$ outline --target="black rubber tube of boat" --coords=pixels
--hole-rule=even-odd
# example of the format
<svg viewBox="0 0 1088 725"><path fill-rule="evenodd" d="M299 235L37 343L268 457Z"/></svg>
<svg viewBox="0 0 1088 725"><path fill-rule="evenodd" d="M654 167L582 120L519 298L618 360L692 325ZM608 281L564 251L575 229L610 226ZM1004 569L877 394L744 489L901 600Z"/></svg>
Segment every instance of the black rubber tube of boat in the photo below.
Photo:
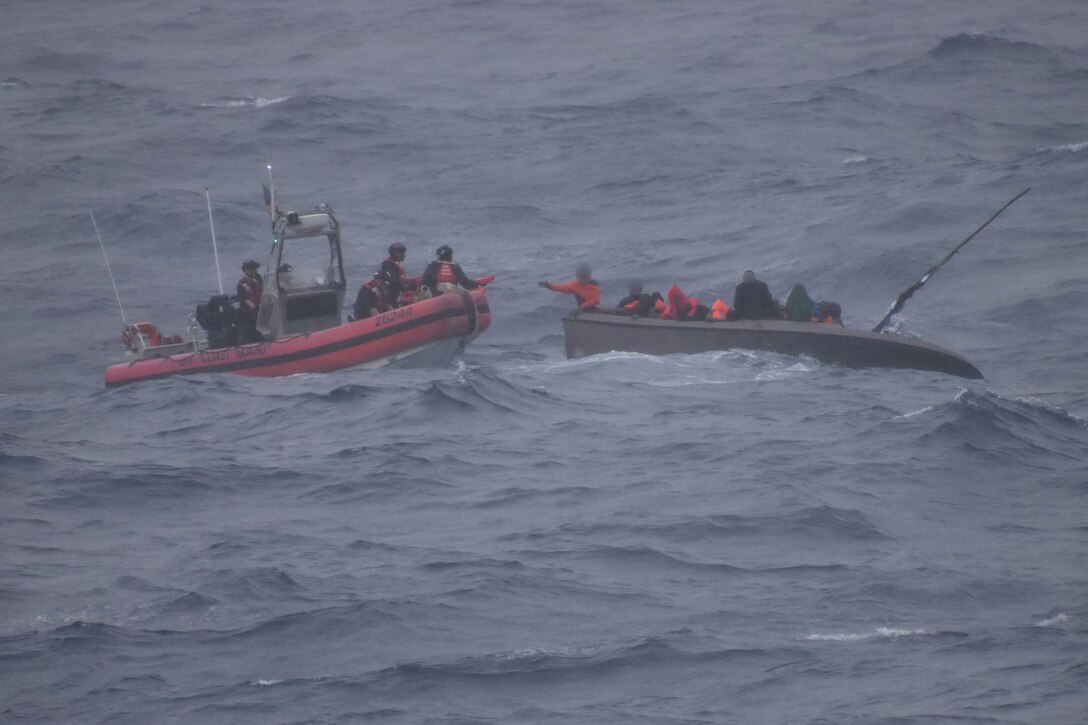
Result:
<svg viewBox="0 0 1088 725"><path fill-rule="evenodd" d="M930 268L921 278L901 293L885 315L871 331L879 333L892 317L900 311L913 294L925 284L933 274L952 258L957 252L984 229L1012 204L1031 190L1030 186L1014 197L998 210L969 236L959 244L941 260Z"/></svg>

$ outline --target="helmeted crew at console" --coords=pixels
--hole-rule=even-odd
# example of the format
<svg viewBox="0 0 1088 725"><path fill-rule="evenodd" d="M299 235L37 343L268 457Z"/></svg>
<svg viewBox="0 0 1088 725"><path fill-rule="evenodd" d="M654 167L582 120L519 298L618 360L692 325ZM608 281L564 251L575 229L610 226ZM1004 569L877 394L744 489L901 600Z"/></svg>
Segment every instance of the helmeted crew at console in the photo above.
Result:
<svg viewBox="0 0 1088 725"><path fill-rule="evenodd" d="M421 276L409 277L405 267L407 248L403 242L395 242L388 247L388 256L380 263L380 269L359 288L348 322L359 320L422 300L461 289L473 290L482 288L492 277L475 280L467 276L459 264L453 263L453 249L448 245L438 246L435 258ZM265 281L258 272L260 265L256 260L248 259L242 265L243 275L238 281L234 298L223 295L213 296L207 304L198 305L196 317L207 333L211 347L226 347L264 341L257 327ZM280 287L291 287L292 265L283 262L277 270Z"/></svg>

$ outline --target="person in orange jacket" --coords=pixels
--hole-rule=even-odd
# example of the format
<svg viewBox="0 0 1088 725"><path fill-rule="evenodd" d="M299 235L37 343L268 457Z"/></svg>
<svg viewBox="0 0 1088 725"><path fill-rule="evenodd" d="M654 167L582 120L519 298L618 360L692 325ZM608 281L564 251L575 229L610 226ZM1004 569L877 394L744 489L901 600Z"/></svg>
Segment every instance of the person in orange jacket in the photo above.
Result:
<svg viewBox="0 0 1088 725"><path fill-rule="evenodd" d="M660 319L672 319L681 321L699 319L699 301L693 297L687 297L676 283L667 293L668 299L668 304L660 314Z"/></svg>
<svg viewBox="0 0 1088 725"><path fill-rule="evenodd" d="M580 309L588 309L597 307L600 302L600 292L599 283L592 278L592 271L588 264L582 263L576 266L576 279L565 284L560 284L547 281L540 281L538 285L553 291L570 293L575 295Z"/></svg>
<svg viewBox="0 0 1088 725"><path fill-rule="evenodd" d="M660 310L660 319L667 320L704 320L709 309L699 304L696 298L685 295L678 284L673 284L668 293L669 301L663 310Z"/></svg>

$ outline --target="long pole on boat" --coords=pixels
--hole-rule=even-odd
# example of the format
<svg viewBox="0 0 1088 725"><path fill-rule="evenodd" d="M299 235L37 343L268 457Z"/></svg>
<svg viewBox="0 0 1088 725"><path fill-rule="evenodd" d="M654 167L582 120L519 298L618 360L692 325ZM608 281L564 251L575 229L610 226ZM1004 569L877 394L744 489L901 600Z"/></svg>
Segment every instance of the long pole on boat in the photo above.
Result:
<svg viewBox="0 0 1088 725"><path fill-rule="evenodd" d="M1014 197L992 215L980 226L936 264L929 268L925 274L917 281L901 293L872 331L879 332L890 321L891 317L898 313L904 306L907 300L929 280L931 276L953 257L957 252L983 230L1011 205L1031 190L1030 186Z"/></svg>
<svg viewBox="0 0 1088 725"><path fill-rule="evenodd" d="M90 216L105 262L108 274L115 293L115 297L119 307L122 318L123 324L128 325L127 321L113 274L106 250L92 211L91 210Z"/></svg>
<svg viewBox="0 0 1088 725"><path fill-rule="evenodd" d="M269 184L264 190L266 208L271 221L273 233L275 230L277 208L275 196L275 188L272 175L272 165L268 163L267 168Z"/></svg>
<svg viewBox="0 0 1088 725"><path fill-rule="evenodd" d="M217 247L217 244L210 198L210 191L206 186L206 199L209 218L209 222L211 233L211 237L213 245L213 252L215 261L219 291L220 296L224 294L220 264Z"/></svg>

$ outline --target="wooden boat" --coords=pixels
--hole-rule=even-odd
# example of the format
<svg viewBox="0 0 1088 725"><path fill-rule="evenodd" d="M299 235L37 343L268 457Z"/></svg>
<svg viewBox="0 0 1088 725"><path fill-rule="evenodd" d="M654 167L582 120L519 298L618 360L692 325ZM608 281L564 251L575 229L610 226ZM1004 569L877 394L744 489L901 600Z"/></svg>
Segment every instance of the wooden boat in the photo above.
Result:
<svg viewBox="0 0 1088 725"><path fill-rule="evenodd" d="M934 344L896 334L849 329L833 324L769 320L751 321L679 321L625 316L604 310L574 312L563 318L567 358L576 358L613 351L622 351L656 355L675 353L690 354L721 350L742 349L812 357L819 362L853 368L881 367L926 370L973 379L983 378L981 372L963 356Z"/></svg>
<svg viewBox="0 0 1088 725"><path fill-rule="evenodd" d="M256 326L262 340L247 344L235 344L234 330L198 323L195 315L190 317L188 339L163 337L154 326L144 321L124 325L122 336L128 360L109 366L105 372L105 387L182 375L229 372L249 376L281 376L302 373L322 373L353 367L377 367L392 364L440 365L446 363L490 326L490 309L484 288L440 295L357 321L343 322L342 310L346 285L340 243L340 227L331 209L323 206L307 212L278 214L274 226L274 239ZM230 321L230 300L221 295L211 298L224 308L223 319Z"/></svg>

